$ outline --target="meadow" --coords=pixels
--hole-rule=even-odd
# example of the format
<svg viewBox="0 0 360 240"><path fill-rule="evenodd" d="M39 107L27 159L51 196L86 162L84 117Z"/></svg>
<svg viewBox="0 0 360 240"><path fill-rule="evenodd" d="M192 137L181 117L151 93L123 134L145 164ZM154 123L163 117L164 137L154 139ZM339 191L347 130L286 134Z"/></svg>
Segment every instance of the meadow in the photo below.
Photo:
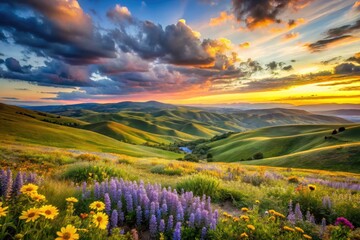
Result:
<svg viewBox="0 0 360 240"><path fill-rule="evenodd" d="M0 148L1 174L0 239L194 239L360 239L360 175L355 173L331 171L244 165L239 163L200 162L196 163L153 157L141 157L118 154L90 152L20 143L3 142Z"/></svg>

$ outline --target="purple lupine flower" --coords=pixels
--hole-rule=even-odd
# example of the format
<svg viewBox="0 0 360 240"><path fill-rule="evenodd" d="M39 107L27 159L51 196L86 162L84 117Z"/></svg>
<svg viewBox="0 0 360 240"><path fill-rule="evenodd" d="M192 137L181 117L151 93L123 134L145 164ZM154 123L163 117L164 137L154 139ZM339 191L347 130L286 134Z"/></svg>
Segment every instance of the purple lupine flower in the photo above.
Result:
<svg viewBox="0 0 360 240"><path fill-rule="evenodd" d="M15 179L13 190L13 194L16 195L20 194L20 190L23 185L23 174L20 172L18 172Z"/></svg>
<svg viewBox="0 0 360 240"><path fill-rule="evenodd" d="M196 210L195 217L195 221L198 226L201 224L202 216L201 217L201 212L200 208L197 208Z"/></svg>
<svg viewBox="0 0 360 240"><path fill-rule="evenodd" d="M4 197L6 198L10 197L11 193L12 193L13 181L12 177L12 173L10 169L8 169L6 175L6 180L4 186Z"/></svg>
<svg viewBox="0 0 360 240"><path fill-rule="evenodd" d="M104 198L105 208L105 212L109 215L110 215L111 209L111 201L110 197L108 193L105 193Z"/></svg>
<svg viewBox="0 0 360 240"><path fill-rule="evenodd" d="M159 231L160 233L164 233L165 231L165 220L163 219L161 219L159 225Z"/></svg>
<svg viewBox="0 0 360 240"><path fill-rule="evenodd" d="M173 235L173 240L181 240L181 222L177 222L176 225Z"/></svg>
<svg viewBox="0 0 360 240"><path fill-rule="evenodd" d="M170 215L168 219L167 230L168 231L172 231L173 227L173 215Z"/></svg>
<svg viewBox="0 0 360 240"><path fill-rule="evenodd" d="M157 236L157 220L155 215L152 215L150 220L149 227L150 235L153 239L154 238Z"/></svg>
<svg viewBox="0 0 360 240"><path fill-rule="evenodd" d="M117 187L116 182L113 178L110 182L110 194L111 198L115 200L115 201L118 200L117 197Z"/></svg>
<svg viewBox="0 0 360 240"><path fill-rule="evenodd" d="M142 222L142 213L141 206L137 206L136 213L136 222L137 226L140 226Z"/></svg>
<svg viewBox="0 0 360 240"><path fill-rule="evenodd" d="M296 218L295 213L292 212L288 214L290 215L287 216L287 220L293 224L295 224L296 220Z"/></svg>
<svg viewBox="0 0 360 240"><path fill-rule="evenodd" d="M100 197L100 186L98 182L95 182L94 187L94 195L95 199L99 199Z"/></svg>
<svg viewBox="0 0 360 240"><path fill-rule="evenodd" d="M150 209L150 215L155 215L156 211L155 207L155 203L153 202L151 202Z"/></svg>
<svg viewBox="0 0 360 240"><path fill-rule="evenodd" d="M161 210L163 215L166 215L168 212L168 208L166 202L166 200L162 205L162 206Z"/></svg>
<svg viewBox="0 0 360 240"><path fill-rule="evenodd" d="M121 211L117 214L119 214L119 221L120 225L123 225L125 221L125 215L123 211Z"/></svg>
<svg viewBox="0 0 360 240"><path fill-rule="evenodd" d="M307 210L306 217L306 221L310 222L310 219L311 215L309 210Z"/></svg>
<svg viewBox="0 0 360 240"><path fill-rule="evenodd" d="M343 217L338 217L335 222L335 225L342 225L347 227L351 229L354 229L354 227L352 223L347 219Z"/></svg>
<svg viewBox="0 0 360 240"><path fill-rule="evenodd" d="M315 218L313 214L311 214L310 219L310 223L315 224L317 224L315 222Z"/></svg>
<svg viewBox="0 0 360 240"><path fill-rule="evenodd" d="M117 210L113 210L111 216L110 220L111 228L116 228L118 224L118 212Z"/></svg>
<svg viewBox="0 0 360 240"><path fill-rule="evenodd" d="M133 210L133 204L132 195L128 192L127 191L125 195L126 207L128 212L132 212Z"/></svg>
<svg viewBox="0 0 360 240"><path fill-rule="evenodd" d="M204 240L206 239L207 230L206 227L203 227L201 233L201 239Z"/></svg>
<svg viewBox="0 0 360 240"><path fill-rule="evenodd" d="M331 200L329 196L325 196L324 198L323 196L322 203L323 208L331 209L332 205Z"/></svg>
<svg viewBox="0 0 360 240"><path fill-rule="evenodd" d="M177 215L176 219L177 221L182 222L184 219L184 212L181 204L178 204L177 208L176 217Z"/></svg>
<svg viewBox="0 0 360 240"><path fill-rule="evenodd" d="M300 205L298 202L295 207L295 217L296 221L303 221L303 215L301 211Z"/></svg>
<svg viewBox="0 0 360 240"><path fill-rule="evenodd" d="M190 228L194 228L195 221L195 217L194 213L191 213L189 219L189 223L188 224Z"/></svg>

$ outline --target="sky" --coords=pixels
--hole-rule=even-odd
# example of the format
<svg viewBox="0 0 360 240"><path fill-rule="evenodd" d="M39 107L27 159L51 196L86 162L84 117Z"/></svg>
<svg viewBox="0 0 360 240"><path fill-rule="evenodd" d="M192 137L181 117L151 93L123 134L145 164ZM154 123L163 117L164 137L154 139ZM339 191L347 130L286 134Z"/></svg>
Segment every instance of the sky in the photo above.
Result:
<svg viewBox="0 0 360 240"><path fill-rule="evenodd" d="M325 104L360 104L360 1L351 0L151 0L112 1L108 0L1 0L0 5L0 94L0 102L17 105L51 105L93 102L103 103L126 101L146 101L153 100L176 104L275 104L300 105Z"/></svg>

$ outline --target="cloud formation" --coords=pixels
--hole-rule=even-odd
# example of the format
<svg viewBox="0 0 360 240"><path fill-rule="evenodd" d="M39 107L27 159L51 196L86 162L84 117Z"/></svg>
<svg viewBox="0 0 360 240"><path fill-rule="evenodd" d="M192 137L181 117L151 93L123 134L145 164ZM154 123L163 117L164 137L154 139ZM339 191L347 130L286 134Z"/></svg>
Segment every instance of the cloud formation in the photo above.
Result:
<svg viewBox="0 0 360 240"><path fill-rule="evenodd" d="M233 21L235 18L235 16L234 15L227 12L227 11L224 11L220 12L219 16L214 18L211 18L209 22L209 26L216 26L221 25L229 21Z"/></svg>
<svg viewBox="0 0 360 240"><path fill-rule="evenodd" d="M347 59L347 61L358 63L360 64L360 52L356 53L355 54L355 55Z"/></svg>
<svg viewBox="0 0 360 240"><path fill-rule="evenodd" d="M115 48L114 41L107 36L100 33L94 26L90 17L83 12L76 0L62 1L61 0L47 1L22 0L15 3L13 1L5 0L5 3L0 10L0 26L9 36L15 43L23 46L40 56L47 56L68 62L72 64L84 64L96 62L103 58L115 58ZM34 12L33 16L27 17L18 16L15 11L11 11L14 5L20 7L24 7Z"/></svg>
<svg viewBox="0 0 360 240"><path fill-rule="evenodd" d="M246 27L251 30L262 27L265 27L275 23L280 23L284 21L281 17L281 14L287 10L291 10L296 11L305 7L314 0L256 0L258 1L250 0L232 0L234 14L239 22L245 23ZM295 25L295 20L291 20L290 25Z"/></svg>
<svg viewBox="0 0 360 240"><path fill-rule="evenodd" d="M330 46L332 44L336 44L342 41L347 39L352 38L352 33L357 32L360 30L360 19L351 24L347 24L339 27L329 29L325 34L325 38L324 38L313 43L307 45L308 48L310 52L319 52L324 50Z"/></svg>

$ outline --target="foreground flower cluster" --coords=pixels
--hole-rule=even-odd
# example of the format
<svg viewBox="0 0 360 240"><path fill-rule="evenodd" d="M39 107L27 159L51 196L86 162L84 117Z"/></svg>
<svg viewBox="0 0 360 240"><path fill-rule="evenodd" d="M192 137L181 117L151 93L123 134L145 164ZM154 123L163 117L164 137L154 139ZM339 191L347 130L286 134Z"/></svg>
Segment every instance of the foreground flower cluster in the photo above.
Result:
<svg viewBox="0 0 360 240"><path fill-rule="evenodd" d="M92 203L90 206L92 209L100 211L104 210L110 217L109 229L117 228L120 226L137 227L138 231L149 231L151 239L156 239L162 236L171 239L185 239L194 238L205 239L209 230L214 230L218 222L218 212L212 210L210 197L195 197L192 192L181 192L179 195L175 189L167 188L163 188L157 184L147 184L128 181L122 179L114 178L100 183L96 182L91 190L86 187L86 183L83 184L83 201L94 198L104 202L103 206L100 201Z"/></svg>
<svg viewBox="0 0 360 240"><path fill-rule="evenodd" d="M320 223L307 208L301 209L299 202L290 201L288 212L276 207L268 210L262 206L266 200L256 200L250 206L240 208L231 213L224 212L219 215L217 210L212 209L210 198L205 196L200 197L196 196L190 191L180 191L170 188L164 188L157 184L144 184L143 182L127 181L115 177L102 182L96 182L92 185L83 184L82 189L77 192L73 192L77 197L67 195L60 198L55 201L50 198L49 192L45 185L40 184L36 176L22 173L13 174L10 170L0 172L0 185L2 194L0 200L0 239L8 239L77 240L107 239L134 240L142 239L181 240L196 239L200 240L267 239L288 240L309 239L337 240L358 239L358 225L343 217L334 218L329 221L335 225L327 225L324 217ZM303 197L311 199L318 189L316 185L307 185L295 191ZM329 198L325 197L322 201L324 209L330 211L332 204ZM74 186L66 185L74 190Z"/></svg>

